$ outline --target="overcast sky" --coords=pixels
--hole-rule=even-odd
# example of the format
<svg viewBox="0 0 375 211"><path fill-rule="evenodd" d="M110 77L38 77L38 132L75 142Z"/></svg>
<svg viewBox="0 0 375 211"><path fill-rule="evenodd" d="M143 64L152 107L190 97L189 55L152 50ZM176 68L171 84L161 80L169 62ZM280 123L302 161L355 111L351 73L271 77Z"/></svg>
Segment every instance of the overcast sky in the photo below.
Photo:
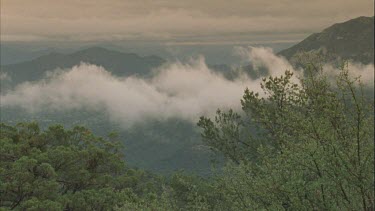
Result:
<svg viewBox="0 0 375 211"><path fill-rule="evenodd" d="M342 22L360 16L373 16L373 0L279 0L275 1L267 0L212 0L208 1L200 0L82 0L1 0L1 41L8 41L97 41L152 41L164 43L169 45L226 44L244 44L251 42L275 43L297 41L302 39L307 35L313 32L318 32L336 22Z"/></svg>

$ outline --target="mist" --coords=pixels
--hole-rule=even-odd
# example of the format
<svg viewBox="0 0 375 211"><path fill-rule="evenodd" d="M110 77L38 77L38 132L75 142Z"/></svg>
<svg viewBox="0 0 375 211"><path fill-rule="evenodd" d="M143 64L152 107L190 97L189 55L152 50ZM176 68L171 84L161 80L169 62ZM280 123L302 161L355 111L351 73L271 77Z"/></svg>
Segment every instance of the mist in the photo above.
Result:
<svg viewBox="0 0 375 211"><path fill-rule="evenodd" d="M43 80L35 82L26 82L5 93L1 93L1 107L20 107L29 112L40 112L48 110L55 111L68 111L72 109L86 109L98 112L106 112L111 120L126 127L152 119L165 120L169 118L178 118L196 123L200 115L213 115L218 108L223 109L231 108L240 111L240 102L245 88L262 93L260 87L261 79L252 79L243 73L233 80L229 80L219 73L208 68L203 56L186 63L175 62L154 70L154 75L147 79L133 76L129 77L116 77L102 67L86 63L82 63L70 69L59 70L51 70ZM277 56L268 48L250 48L236 48L236 52L246 60L250 61L255 69L261 66L267 68L270 75L277 76L283 74L286 69L294 72L297 76L301 76L301 70L296 70L283 58ZM364 81L373 84L373 65L365 66L356 65L354 69L357 73L368 74ZM297 77L293 80L298 81Z"/></svg>
<svg viewBox="0 0 375 211"><path fill-rule="evenodd" d="M11 79L11 78L8 74L4 72L0 72L0 81L10 81Z"/></svg>
<svg viewBox="0 0 375 211"><path fill-rule="evenodd" d="M113 76L110 72L99 66L83 63L70 69L50 72L44 80L33 83L23 83L12 90L1 96L1 107L14 106L20 107L30 112L39 112L47 110L66 111L74 109L86 109L99 112L104 111L109 114L110 119L126 126L145 121L151 118L161 119L178 118L195 122L200 115L213 113L218 108L230 108L239 109L242 92L247 86L257 90L259 82L253 81L244 75L232 81L209 69L202 57L187 64L177 63L171 64L164 68L156 71L155 75L149 79L134 77L128 77L124 78Z"/></svg>

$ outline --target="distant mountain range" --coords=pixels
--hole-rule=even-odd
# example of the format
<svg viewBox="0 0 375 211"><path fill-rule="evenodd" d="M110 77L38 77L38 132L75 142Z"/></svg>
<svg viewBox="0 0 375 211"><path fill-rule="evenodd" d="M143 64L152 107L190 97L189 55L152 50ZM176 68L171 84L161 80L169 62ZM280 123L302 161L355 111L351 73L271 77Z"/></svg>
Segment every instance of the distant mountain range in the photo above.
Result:
<svg viewBox="0 0 375 211"><path fill-rule="evenodd" d="M311 54L318 57L322 63L335 63L345 61L351 61L366 64L374 63L374 17L357 17L359 18L352 19L343 23L338 23L331 26L318 33L314 33L292 47L280 51L276 54L285 58L293 65L298 66L304 62L307 59L305 58L306 54ZM242 71L246 72L251 78L257 78L266 76L268 72L266 68L260 67L256 72L251 64L242 67ZM220 69L225 69L223 65ZM226 68L228 71L229 67Z"/></svg>
<svg viewBox="0 0 375 211"><path fill-rule="evenodd" d="M116 76L124 76L135 75L144 76L150 74L150 70L160 66L167 61L162 58L157 56L147 56L143 57L132 53L125 53L100 47L93 47L68 54L50 52L48 54L29 61L1 66L1 71L5 73L12 78L12 85L27 81L32 81L41 79L47 71L53 70L57 68L69 68L82 62L85 62L102 66ZM325 62L330 62L334 60L350 60L366 64L374 62L374 17L359 17L342 23L338 23L331 26L318 33L314 33L299 43L287 49L281 51L276 54L283 56L293 64L298 63L302 54L307 53L316 53L321 55ZM220 65L209 65L210 68L223 73L227 78L232 78L235 73L230 72L232 68L227 65L224 64ZM264 76L264 74L258 72L254 72L251 65L242 68L252 77Z"/></svg>
<svg viewBox="0 0 375 211"><path fill-rule="evenodd" d="M1 66L1 71L6 73L12 80L12 84L17 84L26 81L33 81L41 79L47 71L55 70L57 68L70 68L83 62L102 66L116 76L120 76L139 75L143 76L149 74L151 69L158 67L167 61L157 56L151 56L141 57L136 54L114 51L99 47L93 47L70 54L53 53L33 59L34 60L19 63Z"/></svg>
<svg viewBox="0 0 375 211"><path fill-rule="evenodd" d="M366 64L370 63L374 63L374 17L359 17L342 23L335 24L325 29L319 33L314 33L299 43L287 49L280 51L277 55L283 56L293 63L297 62L299 55L308 52L312 52L320 54L329 61L334 59L349 60Z"/></svg>
<svg viewBox="0 0 375 211"><path fill-rule="evenodd" d="M156 171L169 172L182 168L189 171L194 171L201 174L208 174L210 157L215 157L206 149L202 145L199 132L194 125L186 121L174 119L166 122L151 121L128 130L124 130L109 121L107 116L103 113L86 111L56 112L49 112L30 114L17 108L1 108L1 121L13 124L20 121L39 121L44 127L54 122L70 126L78 124L87 126L97 134L104 135L113 130L119 131L121 140L125 143L125 154L130 165ZM98 47L94 47L67 54L50 52L46 55L28 61L15 64L1 66L1 71L11 77L11 86L27 81L33 81L41 79L47 72L59 68L69 68L81 62L85 62L102 66L116 76L127 76L131 75L148 76L151 70L164 64L166 60L157 56L148 56L144 57L134 54L121 52ZM290 48L281 51L277 54L284 57L293 63L298 61L299 56L305 52L319 53L326 56L327 60L346 59L367 64L374 62L374 17L360 17L343 23L336 24L324 30L320 33L313 34L301 42ZM236 72L228 65L208 65L214 70L222 73L229 79L236 77ZM249 65L242 68L252 77L255 78L266 75L266 68L256 72ZM3 80L1 84L2 88L6 84Z"/></svg>
<svg viewBox="0 0 375 211"><path fill-rule="evenodd" d="M0 59L1 65L13 64L18 63L25 61L29 61L31 60L47 54L50 53L57 51L57 49L51 48L31 49L25 47L21 47L17 46L18 47L12 47L5 45L2 42L0 45Z"/></svg>

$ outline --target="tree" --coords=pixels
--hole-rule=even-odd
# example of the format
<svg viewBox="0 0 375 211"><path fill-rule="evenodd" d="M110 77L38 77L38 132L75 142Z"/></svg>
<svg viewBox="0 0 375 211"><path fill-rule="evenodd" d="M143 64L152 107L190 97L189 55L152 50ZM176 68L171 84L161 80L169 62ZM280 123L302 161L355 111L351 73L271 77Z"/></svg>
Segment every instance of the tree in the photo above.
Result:
<svg viewBox="0 0 375 211"><path fill-rule="evenodd" d="M65 130L61 125L51 126L46 131L41 131L37 123L21 123L15 126L0 124L0 208L36 210L110 210L117 206L121 206L127 203L136 202L146 194L159 191L155 184L157 184L157 179L142 171L126 167L121 150L121 146L113 134L107 139L94 136L89 130L83 127L75 127L71 130Z"/></svg>
<svg viewBox="0 0 375 211"><path fill-rule="evenodd" d="M240 115L231 110L227 112L218 111L214 120L202 116L198 124L203 130L202 135L205 143L213 149L223 154L231 163L226 168L223 177L219 177L217 185L222 191L223 198L222 202L231 204L234 209L259 209L326 210L333 209L356 210L374 210L374 121L373 116L374 106L363 94L364 85L360 83L360 78L350 78L347 66L342 66L340 74L333 80L324 73L323 68L312 65L308 65L305 69L305 77L295 81L292 72L286 71L283 76L264 78L261 87L265 93L257 93L246 89L241 103L244 116Z"/></svg>

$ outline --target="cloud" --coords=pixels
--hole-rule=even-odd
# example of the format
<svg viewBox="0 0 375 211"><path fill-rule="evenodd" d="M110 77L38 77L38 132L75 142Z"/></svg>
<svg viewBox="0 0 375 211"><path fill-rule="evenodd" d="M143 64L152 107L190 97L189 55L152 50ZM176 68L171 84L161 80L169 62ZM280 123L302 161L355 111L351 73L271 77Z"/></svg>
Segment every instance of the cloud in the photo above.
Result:
<svg viewBox="0 0 375 211"><path fill-rule="evenodd" d="M251 46L247 47L234 47L234 53L242 57L245 61L249 62L252 67L253 71L260 71L261 67L267 70L268 74L273 76L281 74L280 70L284 71L288 70L294 73L294 77L290 80L299 85L299 80L303 75L303 70L294 68L285 58L276 55L271 48L265 47L254 47Z"/></svg>
<svg viewBox="0 0 375 211"><path fill-rule="evenodd" d="M369 64L365 65L360 63L350 62L347 64L348 72L349 76L354 79L354 78L358 78L361 83L372 89L374 88L374 64ZM330 64L326 64L322 66L324 70L333 81L336 76L341 72L337 68Z"/></svg>
<svg viewBox="0 0 375 211"><path fill-rule="evenodd" d="M373 88L374 86L374 64L362 65L364 64L356 63L350 63L348 64L349 74L351 74L351 77L360 77L360 81L364 84Z"/></svg>
<svg viewBox="0 0 375 211"><path fill-rule="evenodd" d="M257 70L261 67L265 67L269 72L272 75L280 69L294 71L294 69L290 63L284 58L276 56L273 51L272 48L264 47L254 47L250 46L246 48L244 47L237 47L234 49L235 53L239 55L246 61L250 62L253 68L253 69Z"/></svg>
<svg viewBox="0 0 375 211"><path fill-rule="evenodd" d="M239 100L246 86L255 88L259 84L245 77L232 81L226 79L222 76L208 69L202 58L189 64L175 63L158 72L153 78L148 80L135 77L119 78L112 75L101 67L83 63L63 72L58 71L47 79L34 83L26 83L22 84L6 94L1 96L1 106L19 106L31 112L38 112L48 109L52 110L87 109L97 111L105 110L114 121L129 125L152 118L164 119L174 117L194 121L201 115L213 112L218 108L239 108Z"/></svg>
<svg viewBox="0 0 375 211"><path fill-rule="evenodd" d="M8 74L4 72L0 72L0 82L3 81L11 81L11 78Z"/></svg>
<svg viewBox="0 0 375 211"><path fill-rule="evenodd" d="M262 93L260 87L261 79L251 79L243 74L233 80L229 80L220 74L209 69L202 57L187 63L176 62L155 71L154 76L148 79L134 77L116 77L101 67L89 64L82 63L70 69L54 71L47 74L45 79L37 82L21 84L10 91L1 95L1 107L21 107L31 112L38 112L48 110L66 111L72 109L87 109L99 112L105 111L113 121L120 123L125 127L151 119L159 119L178 118L195 122L200 115L211 115L219 108L232 108L240 111L240 100L246 87L254 91ZM283 74L286 69L296 72L286 60L273 54L272 50L268 48L250 48L238 48L237 51L244 56L256 66L261 65L266 67L271 75L277 76ZM355 71L364 74L369 74L371 66L357 66Z"/></svg>
<svg viewBox="0 0 375 211"><path fill-rule="evenodd" d="M27 1L23 0L3 0L1 7L1 22L2 30L1 37L2 41L30 41L41 40L70 41L137 40L178 41L190 43L209 42L267 41L282 40L292 40L301 39L312 32L317 32L332 24L360 16L373 16L373 0L336 0L326 1L322 0L308 1L285 0L279 1L247 0L234 0L229 3L223 0L211 1L200 1L196 0L186 1L165 0L125 1L121 0L101 1L84 0L80 1L68 0L62 1L50 0ZM241 40L232 38L238 35Z"/></svg>

